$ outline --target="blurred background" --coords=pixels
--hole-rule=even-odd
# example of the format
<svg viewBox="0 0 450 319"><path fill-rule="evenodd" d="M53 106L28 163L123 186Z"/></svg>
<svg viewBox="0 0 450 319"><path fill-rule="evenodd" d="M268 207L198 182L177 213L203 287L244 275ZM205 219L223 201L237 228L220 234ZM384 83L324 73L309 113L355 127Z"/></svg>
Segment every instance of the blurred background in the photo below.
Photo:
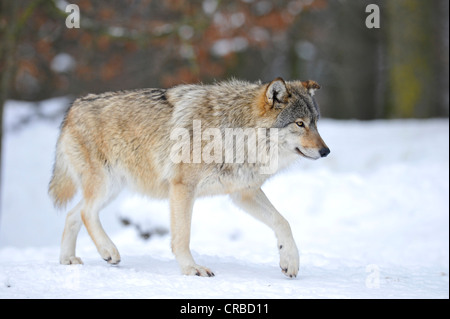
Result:
<svg viewBox="0 0 450 319"><path fill-rule="evenodd" d="M85 93L148 87L167 87L181 83L208 82L234 77L252 81L256 80L269 81L278 76L288 79L315 79L323 88L318 97L324 117L353 119L449 117L449 2L445 0L403 0L387 1L365 0L243 0L231 1L209 0L174 0L162 1L140 0L105 1L79 0L2 0L0 15L0 106L7 99L37 101L58 96L77 96ZM380 7L380 29L366 28L366 6L373 3ZM80 11L80 28L67 28L65 22L68 15L65 10L69 3L78 4Z"/></svg>

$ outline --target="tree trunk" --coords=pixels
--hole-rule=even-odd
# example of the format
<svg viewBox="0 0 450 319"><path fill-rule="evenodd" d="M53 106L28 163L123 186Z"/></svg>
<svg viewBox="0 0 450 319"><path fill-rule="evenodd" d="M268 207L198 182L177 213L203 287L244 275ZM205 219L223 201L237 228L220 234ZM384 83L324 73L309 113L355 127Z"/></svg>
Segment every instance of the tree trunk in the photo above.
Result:
<svg viewBox="0 0 450 319"><path fill-rule="evenodd" d="M389 26L387 38L388 42L389 76L389 101L387 111L388 117L428 117L437 115L438 96L436 79L434 75L433 48L432 8L437 2L429 2L421 0L397 0L388 2L386 6L388 13Z"/></svg>
<svg viewBox="0 0 450 319"><path fill-rule="evenodd" d="M0 208L1 206L2 174L2 163L3 119L4 104L7 98L8 92L13 75L15 55L14 53L16 45L16 18L19 6L17 1L4 1L1 3L0 14L0 19L2 23L0 27L0 33L2 40L0 43Z"/></svg>

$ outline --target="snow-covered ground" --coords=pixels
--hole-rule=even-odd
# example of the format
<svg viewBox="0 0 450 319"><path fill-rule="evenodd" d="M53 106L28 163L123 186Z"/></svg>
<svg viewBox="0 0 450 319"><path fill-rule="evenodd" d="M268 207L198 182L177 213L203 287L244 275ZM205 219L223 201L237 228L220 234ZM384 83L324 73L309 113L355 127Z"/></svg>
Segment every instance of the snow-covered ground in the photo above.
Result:
<svg viewBox="0 0 450 319"><path fill-rule="evenodd" d="M82 229L78 242L77 255L83 259L85 265L61 266L58 261L60 239L66 214L56 212L47 195L47 187L51 172L60 116L53 120L33 119L29 103L9 101L6 107L2 177L0 240L0 298L449 298L449 119L374 121L370 122L321 120L318 128L331 150L329 157L316 161L301 160L293 167L268 181L263 188L275 206L290 222L301 256L300 274L296 279L288 279L280 271L275 237L268 228L233 206L227 197L220 196L198 200L195 205L192 229L191 248L198 263L211 268L217 276L212 278L190 277L181 275L170 248L168 203L156 201L125 192L102 212L101 217L105 228L120 251L122 260L119 266L110 266L100 258L86 231ZM52 99L40 104L40 112L50 115L67 106L67 99ZM123 226L123 218L131 223Z"/></svg>

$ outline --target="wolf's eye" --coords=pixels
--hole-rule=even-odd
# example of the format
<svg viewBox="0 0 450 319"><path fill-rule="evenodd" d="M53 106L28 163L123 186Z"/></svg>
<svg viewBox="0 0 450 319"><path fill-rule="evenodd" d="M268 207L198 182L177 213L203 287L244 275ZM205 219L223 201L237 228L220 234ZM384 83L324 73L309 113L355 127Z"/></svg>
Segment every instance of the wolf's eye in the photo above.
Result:
<svg viewBox="0 0 450 319"><path fill-rule="evenodd" d="M304 122L302 121L299 121L295 122L297 126L301 127L301 128L305 127Z"/></svg>

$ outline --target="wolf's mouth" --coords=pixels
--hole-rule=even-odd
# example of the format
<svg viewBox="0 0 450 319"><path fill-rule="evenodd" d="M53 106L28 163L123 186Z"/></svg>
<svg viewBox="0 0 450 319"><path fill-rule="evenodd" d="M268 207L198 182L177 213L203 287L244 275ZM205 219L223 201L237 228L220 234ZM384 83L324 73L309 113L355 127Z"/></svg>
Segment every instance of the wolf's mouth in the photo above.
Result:
<svg viewBox="0 0 450 319"><path fill-rule="evenodd" d="M309 159L313 159L315 158L306 155L302 152L301 152L299 148L296 148L297 153L302 156Z"/></svg>

